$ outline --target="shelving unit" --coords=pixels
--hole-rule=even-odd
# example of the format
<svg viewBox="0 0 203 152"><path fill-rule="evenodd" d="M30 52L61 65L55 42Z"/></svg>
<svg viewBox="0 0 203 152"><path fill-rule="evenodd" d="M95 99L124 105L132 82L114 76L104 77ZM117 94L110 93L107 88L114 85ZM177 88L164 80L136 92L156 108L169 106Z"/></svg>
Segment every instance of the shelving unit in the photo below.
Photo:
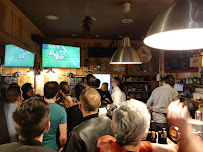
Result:
<svg viewBox="0 0 203 152"><path fill-rule="evenodd" d="M131 98L133 98L142 101L146 103L149 98L151 94L151 86L152 76L148 75L141 75L140 73L137 75L128 76L124 78L123 79L123 91L125 92L128 99Z"/></svg>

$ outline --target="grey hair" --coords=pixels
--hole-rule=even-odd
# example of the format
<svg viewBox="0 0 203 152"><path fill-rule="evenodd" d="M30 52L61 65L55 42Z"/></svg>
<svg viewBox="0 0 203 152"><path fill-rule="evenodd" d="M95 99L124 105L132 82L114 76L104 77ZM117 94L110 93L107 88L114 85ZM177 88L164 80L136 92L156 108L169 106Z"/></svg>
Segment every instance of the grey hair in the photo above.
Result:
<svg viewBox="0 0 203 152"><path fill-rule="evenodd" d="M114 134L117 141L120 145L137 145L148 132L150 125L150 115L148 111L147 107L144 103L137 100L132 99L130 100L129 100L120 105L113 113L112 121L114 129Z"/></svg>

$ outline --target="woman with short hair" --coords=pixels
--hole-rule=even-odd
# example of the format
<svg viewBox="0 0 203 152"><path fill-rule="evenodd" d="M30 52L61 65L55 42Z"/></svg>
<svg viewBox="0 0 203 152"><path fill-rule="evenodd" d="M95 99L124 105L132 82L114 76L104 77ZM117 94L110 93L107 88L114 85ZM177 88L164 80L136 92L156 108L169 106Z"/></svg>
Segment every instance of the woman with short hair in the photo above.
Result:
<svg viewBox="0 0 203 152"><path fill-rule="evenodd" d="M114 137L107 135L102 137L98 139L97 144L96 152L106 152L108 149L108 152L129 152L127 151L136 152L158 152L162 151L167 152L176 152L178 147L174 144L168 145L155 144L148 141L141 141L146 139L150 125L150 115L148 111L147 106L143 103L137 100L132 99L123 103L115 110L114 109L112 120L112 129L114 133Z"/></svg>

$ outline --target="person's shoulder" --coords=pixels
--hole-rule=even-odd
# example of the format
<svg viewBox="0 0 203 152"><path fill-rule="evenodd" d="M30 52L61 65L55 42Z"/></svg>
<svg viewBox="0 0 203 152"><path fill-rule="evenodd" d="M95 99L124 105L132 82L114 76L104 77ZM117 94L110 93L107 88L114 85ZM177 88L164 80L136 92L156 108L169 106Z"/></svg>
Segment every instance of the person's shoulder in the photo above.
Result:
<svg viewBox="0 0 203 152"><path fill-rule="evenodd" d="M100 116L102 117L98 117L92 118L83 122L79 125L74 128L73 129L71 132L77 134L79 134L85 130L89 130L91 127L89 126L94 126L94 127L99 124L101 123L102 124L107 123L111 123L111 119L105 116Z"/></svg>
<svg viewBox="0 0 203 152"><path fill-rule="evenodd" d="M56 152L54 150L46 148L47 147L36 146L32 146L34 150L35 148L37 151L50 152Z"/></svg>
<svg viewBox="0 0 203 152"><path fill-rule="evenodd" d="M79 106L78 105L74 105L74 106L69 107L65 110L67 111L71 111L77 109L79 109Z"/></svg>
<svg viewBox="0 0 203 152"><path fill-rule="evenodd" d="M101 116L97 118L98 120L102 121L111 122L111 119L109 117L105 116Z"/></svg>
<svg viewBox="0 0 203 152"><path fill-rule="evenodd" d="M112 136L108 135L107 135L100 137L98 140L98 142L107 142L111 141L116 142L116 138Z"/></svg>
<svg viewBox="0 0 203 152"><path fill-rule="evenodd" d="M111 152L128 152L126 151L116 142L116 138L113 137L109 135L107 135L100 137L97 141L96 147L96 151L108 151L110 148Z"/></svg>
<svg viewBox="0 0 203 152"><path fill-rule="evenodd" d="M1 145L0 146L0 152L15 152L17 151L22 152L29 151L31 152L34 151L32 152L36 151L51 152L56 152L52 150L41 146L33 146L23 145L17 142L11 142L13 143L9 143Z"/></svg>
<svg viewBox="0 0 203 152"><path fill-rule="evenodd" d="M52 106L57 109L63 111L65 111L65 108L61 106L56 103L55 102Z"/></svg>
<svg viewBox="0 0 203 152"><path fill-rule="evenodd" d="M13 143L9 143L0 145L0 152L14 152L16 148L22 146L17 142L11 142Z"/></svg>

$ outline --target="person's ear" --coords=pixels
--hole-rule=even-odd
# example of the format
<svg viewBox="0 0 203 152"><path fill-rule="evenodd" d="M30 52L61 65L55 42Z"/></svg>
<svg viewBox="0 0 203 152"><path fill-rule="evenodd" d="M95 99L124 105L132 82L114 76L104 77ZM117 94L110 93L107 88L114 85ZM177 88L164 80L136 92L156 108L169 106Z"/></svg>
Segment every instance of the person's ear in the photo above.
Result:
<svg viewBox="0 0 203 152"><path fill-rule="evenodd" d="M146 139L148 135L148 132L142 139L142 140L146 140Z"/></svg>
<svg viewBox="0 0 203 152"><path fill-rule="evenodd" d="M49 131L51 122L49 120L48 122L45 129L47 133Z"/></svg>
<svg viewBox="0 0 203 152"><path fill-rule="evenodd" d="M87 80L85 78L84 82L87 86L88 85Z"/></svg>
<svg viewBox="0 0 203 152"><path fill-rule="evenodd" d="M55 98L56 101L60 99L60 97L58 97L58 94L60 93L57 92L54 98Z"/></svg>
<svg viewBox="0 0 203 152"><path fill-rule="evenodd" d="M82 110L82 106L80 102L77 104L79 105L79 109Z"/></svg>
<svg viewBox="0 0 203 152"><path fill-rule="evenodd" d="M112 131L114 134L114 127L112 121L111 124Z"/></svg>
<svg viewBox="0 0 203 152"><path fill-rule="evenodd" d="M20 102L21 100L21 96L19 96L18 98L17 96L17 101Z"/></svg>

